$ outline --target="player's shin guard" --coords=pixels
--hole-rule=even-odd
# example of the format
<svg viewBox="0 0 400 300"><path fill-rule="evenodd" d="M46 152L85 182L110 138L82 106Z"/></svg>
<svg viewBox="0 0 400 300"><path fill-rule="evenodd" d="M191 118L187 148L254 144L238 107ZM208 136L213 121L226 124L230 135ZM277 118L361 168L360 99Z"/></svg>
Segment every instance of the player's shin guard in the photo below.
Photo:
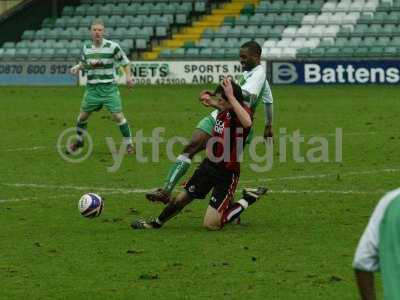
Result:
<svg viewBox="0 0 400 300"><path fill-rule="evenodd" d="M76 126L77 130L77 142L79 143L83 143L84 139L84 135L87 129L87 121L82 121L78 119Z"/></svg>
<svg viewBox="0 0 400 300"><path fill-rule="evenodd" d="M118 124L119 128L124 139L124 143L128 144L132 144L132 137L130 128L128 123L126 119L124 119L119 123Z"/></svg>
<svg viewBox="0 0 400 300"><path fill-rule="evenodd" d="M176 161L169 171L169 172L165 180L164 186L163 188L166 193L170 194L176 185L179 181L185 174L190 167L191 161L191 160L186 153L179 155Z"/></svg>

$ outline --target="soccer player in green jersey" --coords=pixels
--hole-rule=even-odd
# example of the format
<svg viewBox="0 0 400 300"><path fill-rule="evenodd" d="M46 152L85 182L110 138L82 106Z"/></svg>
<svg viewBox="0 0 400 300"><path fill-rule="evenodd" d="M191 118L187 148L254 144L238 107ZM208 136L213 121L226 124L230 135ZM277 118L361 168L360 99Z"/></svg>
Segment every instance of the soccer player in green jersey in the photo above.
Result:
<svg viewBox="0 0 400 300"><path fill-rule="evenodd" d="M87 82L86 89L81 106L81 110L77 122L77 138L76 142L68 146L67 153L73 153L84 145L84 134L87 129L87 122L92 112L100 110L104 105L112 115L113 119L118 125L126 145L127 154L130 154L134 152L130 127L122 111L122 105L119 90L116 83L117 69L122 66L126 75L128 87L133 87L133 82L130 67L130 62L125 53L117 43L104 38L105 28L103 22L99 19L92 21L91 30L91 35L92 41L84 44L81 61L75 66L71 68L71 73L78 74L79 70L85 70L87 74Z"/></svg>
<svg viewBox="0 0 400 300"><path fill-rule="evenodd" d="M378 203L359 242L356 252L353 264L360 293L362 300L375 300L374 277L373 272L380 271L383 284L384 300L396 300L400 299L400 188L386 194Z"/></svg>
<svg viewBox="0 0 400 300"><path fill-rule="evenodd" d="M265 123L264 136L266 140L272 139L273 135L272 126L273 97L268 83L266 77L266 71L261 64L261 54L262 50L259 44L254 41L250 41L243 44L240 49L240 62L242 66L243 72L238 82L241 87L244 98L245 105L251 109L254 115L254 113L260 101L264 103L265 111ZM189 169L193 156L204 149L211 135L216 122L218 111L214 110L207 116L200 121L192 135L190 142L186 145L174 164L172 165L164 183L164 186L146 194L146 198L151 201L159 201L165 203L170 202L170 194L176 185ZM200 99L207 94L213 93L209 91L203 91L200 95ZM252 139L253 129L248 136L247 143Z"/></svg>

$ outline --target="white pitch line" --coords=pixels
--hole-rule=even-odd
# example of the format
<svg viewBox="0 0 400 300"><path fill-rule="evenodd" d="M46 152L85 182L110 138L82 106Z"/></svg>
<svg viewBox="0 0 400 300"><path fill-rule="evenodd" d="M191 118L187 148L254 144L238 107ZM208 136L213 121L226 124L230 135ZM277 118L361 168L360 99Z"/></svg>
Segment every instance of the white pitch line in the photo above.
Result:
<svg viewBox="0 0 400 300"><path fill-rule="evenodd" d="M350 176L367 175L381 173L388 173L399 172L400 170L400 169L394 168L392 169L386 169L367 171L352 172L342 173L334 173L322 174L308 175L290 176L274 178L254 179L242 180L240 181L246 183L259 182L282 181L291 180L313 179L339 176Z"/></svg>
<svg viewBox="0 0 400 300"><path fill-rule="evenodd" d="M66 186L60 185L48 185L44 184L24 183L0 183L0 184L8 186L17 187L28 187L32 188L53 189L64 189L69 190L88 191L93 190L106 192L109 191L115 193L145 193L150 191L154 189L136 189L122 188L100 187L78 186L64 185Z"/></svg>

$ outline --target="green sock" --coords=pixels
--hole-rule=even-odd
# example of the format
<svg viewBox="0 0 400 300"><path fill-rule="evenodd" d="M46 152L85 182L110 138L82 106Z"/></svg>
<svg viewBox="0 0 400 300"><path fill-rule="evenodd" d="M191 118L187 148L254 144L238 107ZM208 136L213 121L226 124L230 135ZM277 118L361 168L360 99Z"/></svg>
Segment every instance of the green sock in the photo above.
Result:
<svg viewBox="0 0 400 300"><path fill-rule="evenodd" d="M188 157L184 155L180 155L170 169L165 181L164 186L164 191L170 194L176 185L179 181L185 174L190 167L191 161Z"/></svg>
<svg viewBox="0 0 400 300"><path fill-rule="evenodd" d="M77 139L79 142L83 142L83 135L85 131L86 133L87 127L87 121L82 121L78 120L76 127L77 127Z"/></svg>
<svg viewBox="0 0 400 300"><path fill-rule="evenodd" d="M124 137L124 141L128 144L132 144L132 140L131 131L128 123L126 119L125 119L119 124L119 128L123 137Z"/></svg>

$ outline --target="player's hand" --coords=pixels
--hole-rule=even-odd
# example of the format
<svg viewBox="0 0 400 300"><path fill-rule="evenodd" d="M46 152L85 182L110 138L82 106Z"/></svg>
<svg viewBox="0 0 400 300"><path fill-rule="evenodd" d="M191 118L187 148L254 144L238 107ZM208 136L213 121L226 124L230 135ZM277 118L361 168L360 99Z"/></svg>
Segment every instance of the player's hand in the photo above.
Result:
<svg viewBox="0 0 400 300"><path fill-rule="evenodd" d="M126 84L128 87L129 88L133 88L134 86L134 82L132 78L130 78L126 80Z"/></svg>
<svg viewBox="0 0 400 300"><path fill-rule="evenodd" d="M229 101L232 98L234 98L233 88L230 80L228 79L224 79L222 83L222 88L223 86L224 92L225 94Z"/></svg>
<svg viewBox="0 0 400 300"><path fill-rule="evenodd" d="M200 93L199 100L203 105L207 107L211 106L211 101L212 101L210 92L206 91L204 91Z"/></svg>
<svg viewBox="0 0 400 300"><path fill-rule="evenodd" d="M273 142L273 133L272 126L268 125L266 125L264 129L264 138L267 144L272 144Z"/></svg>
<svg viewBox="0 0 400 300"><path fill-rule="evenodd" d="M76 75L77 75L80 69L80 64L76 65L70 69L71 74Z"/></svg>

